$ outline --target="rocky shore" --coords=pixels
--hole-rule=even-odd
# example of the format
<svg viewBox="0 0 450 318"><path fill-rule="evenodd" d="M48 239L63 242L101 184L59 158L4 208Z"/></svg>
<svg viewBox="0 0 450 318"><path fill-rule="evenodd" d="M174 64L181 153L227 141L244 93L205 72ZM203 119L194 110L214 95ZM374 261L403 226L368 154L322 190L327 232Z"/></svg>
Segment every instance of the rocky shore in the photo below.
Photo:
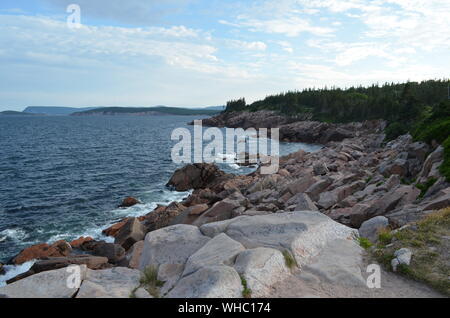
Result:
<svg viewBox="0 0 450 318"><path fill-rule="evenodd" d="M450 184L439 173L438 168L443 160L443 148L413 141L411 136L405 135L384 145L384 121L375 121L340 125L287 119L270 112L224 114L202 121L205 126L256 128L279 127L281 140L324 144L324 148L315 153L297 152L280 158L280 170L274 175L260 175L259 170L249 175L239 176L227 174L210 164L192 164L176 171L167 184L177 191L194 190L184 201L162 206L139 218L128 218L103 231L114 239L114 244L82 237L76 241L37 245L24 250L11 260L12 264L22 264L31 260L37 260L28 272L11 279L6 287L0 288L0 294L9 297L129 297L145 298L160 297L192 298L201 297L276 297L276 291L299 275L314 274L313 285L325 283L346 288L366 288L365 271L367 253L361 246L361 237L377 244L380 229L400 230L437 211L450 206ZM65 283L70 274L66 269L70 265L81 265L81 286L69 289ZM395 256L398 262L408 266L414 256L413 250L409 258ZM322 296L311 289L306 293L284 296L295 297ZM121 206L137 204L137 200L128 197ZM425 288L425 292L414 296L437 296L434 292ZM417 288L406 282L404 288ZM403 290L398 295L412 295ZM346 293L327 296L344 297Z"/></svg>

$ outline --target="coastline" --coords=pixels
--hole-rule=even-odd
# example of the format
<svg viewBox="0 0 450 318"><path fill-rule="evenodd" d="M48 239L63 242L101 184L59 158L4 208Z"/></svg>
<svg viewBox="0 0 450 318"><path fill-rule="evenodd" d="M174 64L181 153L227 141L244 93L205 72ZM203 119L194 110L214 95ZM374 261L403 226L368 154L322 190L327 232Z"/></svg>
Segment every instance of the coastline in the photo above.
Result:
<svg viewBox="0 0 450 318"><path fill-rule="evenodd" d="M181 191L194 190L185 200L158 207L153 211L145 215L127 218L102 231L115 242L97 242L89 238L81 238L72 242L55 242L59 246L47 245L45 250L34 250L29 256L48 260L45 269L58 269L63 264L76 264L81 260L70 259L74 251L82 251L92 257L107 257L91 264L85 259L80 261L94 270L116 267L140 268L143 241L147 234L165 228L182 224L195 226L200 228L205 225L241 217L289 213L293 211L318 211L336 222L357 230L367 221L376 216L385 216L391 226L398 228L418 220L428 211L438 209L447 203L438 203L447 195L448 183L439 176L437 170L427 168L440 160L438 148L431 150L431 155L425 155L430 151L425 144L413 143L410 137L404 136L383 146L385 124L381 121L337 125L326 125L322 123L306 122L289 123L286 131L295 133L284 133L284 141L314 140L314 136L327 136L324 148L316 153L297 152L280 158L280 169L276 175L261 176L258 170L248 175L231 175L223 172L213 165L203 164L189 165L176 171L167 185ZM411 178L415 176L421 182L431 177L439 177L439 181L423 194L423 200L418 202L420 191L413 185L402 184L401 178ZM239 122L244 127L253 123L254 117L249 117L245 123ZM398 160L411 160L414 164L399 164ZM36 269L24 274L29 276L37 273ZM64 262L59 259L52 262L52 257L66 258ZM405 213L404 208L414 212ZM230 124L226 127L232 127L237 124Z"/></svg>

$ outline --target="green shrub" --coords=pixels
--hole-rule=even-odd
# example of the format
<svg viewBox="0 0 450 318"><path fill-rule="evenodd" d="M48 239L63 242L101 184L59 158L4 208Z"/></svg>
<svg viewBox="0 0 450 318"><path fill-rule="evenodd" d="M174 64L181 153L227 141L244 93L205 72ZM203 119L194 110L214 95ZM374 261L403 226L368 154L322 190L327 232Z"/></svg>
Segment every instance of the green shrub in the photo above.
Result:
<svg viewBox="0 0 450 318"><path fill-rule="evenodd" d="M444 148L444 159L443 163L440 167L440 173L446 178L447 182L450 182L450 136L448 136L446 140L442 144Z"/></svg>
<svg viewBox="0 0 450 318"><path fill-rule="evenodd" d="M369 249L373 245L369 239L363 237L359 237L358 239L359 243L360 246L365 249Z"/></svg>
<svg viewBox="0 0 450 318"><path fill-rule="evenodd" d="M417 184L416 186L421 192L419 196L419 198L423 198L426 193L429 189L430 188L437 182L437 179L435 178L430 178L423 184Z"/></svg>
<svg viewBox="0 0 450 318"><path fill-rule="evenodd" d="M243 275L240 275L241 281L243 288L242 294L243 298L251 298L252 294L251 288L250 290L248 287L248 285L246 280Z"/></svg>
<svg viewBox="0 0 450 318"><path fill-rule="evenodd" d="M292 270L293 269L298 266L296 261L294 257L288 250L284 250L283 253L284 259L285 257L285 262L287 267Z"/></svg>
<svg viewBox="0 0 450 318"><path fill-rule="evenodd" d="M141 287L144 287L149 293L151 295L156 298L159 298L159 288L163 286L165 282L159 281L157 277L158 277L158 268L155 266L148 266L144 271L140 281Z"/></svg>
<svg viewBox="0 0 450 318"><path fill-rule="evenodd" d="M390 141L395 139L400 136L406 134L409 130L407 125L403 123L399 122L394 122L389 125L385 130L386 137L385 139L386 141Z"/></svg>
<svg viewBox="0 0 450 318"><path fill-rule="evenodd" d="M379 243L383 245L387 245L391 243L393 236L392 232L390 228L383 228L385 229L380 229L378 232L378 239Z"/></svg>
<svg viewBox="0 0 450 318"><path fill-rule="evenodd" d="M450 119L446 118L444 119L439 119L434 121L430 123L428 122L424 123L417 128L414 137L415 140L422 141L431 144L433 140L439 143L443 142L449 137L450 131Z"/></svg>

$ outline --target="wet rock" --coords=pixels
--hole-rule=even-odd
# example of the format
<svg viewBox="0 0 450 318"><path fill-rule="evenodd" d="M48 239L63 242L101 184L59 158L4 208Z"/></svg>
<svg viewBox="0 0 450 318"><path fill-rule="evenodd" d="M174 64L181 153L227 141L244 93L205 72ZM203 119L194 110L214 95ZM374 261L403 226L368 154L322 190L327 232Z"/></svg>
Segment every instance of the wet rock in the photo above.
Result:
<svg viewBox="0 0 450 318"><path fill-rule="evenodd" d="M147 231L152 231L160 229L168 226L172 224L176 218L180 216L186 209L185 206L177 202L172 202L169 206L165 207L164 206L160 206L152 212L146 216L143 222L147 229Z"/></svg>
<svg viewBox="0 0 450 318"><path fill-rule="evenodd" d="M91 237L81 237L71 242L70 243L71 247L75 249L79 249L84 243L93 241L95 240Z"/></svg>
<svg viewBox="0 0 450 318"><path fill-rule="evenodd" d="M26 272L20 274L8 280L7 283L10 284L36 274L43 272L50 271L63 268L66 268L71 265L84 265L91 269L96 270L105 268L109 267L107 258L88 255L79 255L75 256L53 258L50 258L43 260L38 261Z"/></svg>
<svg viewBox="0 0 450 318"><path fill-rule="evenodd" d="M62 241L58 241L51 245L45 243L32 246L23 250L16 256L12 259L12 263L18 265L22 264L35 259L41 259L51 257L61 257L68 256L72 252L72 248L68 242Z"/></svg>
<svg viewBox="0 0 450 318"><path fill-rule="evenodd" d="M4 275L5 273L4 265L1 263L0 264L0 275Z"/></svg>
<svg viewBox="0 0 450 318"><path fill-rule="evenodd" d="M126 218L121 221L102 231L102 235L103 233L106 237L107 236L115 237L122 227L127 223L128 219L129 218ZM84 243L80 244L83 245Z"/></svg>
<svg viewBox="0 0 450 318"><path fill-rule="evenodd" d="M132 207L133 206L141 203L140 201L135 198L131 197L126 197L128 198L125 198L119 206L119 207L124 208Z"/></svg>
<svg viewBox="0 0 450 318"><path fill-rule="evenodd" d="M193 189L200 189L209 187L220 178L225 176L225 173L216 166L212 164L191 164L182 168L175 171L175 172L167 184L167 186L175 188L175 190L180 191L187 191Z"/></svg>
<svg viewBox="0 0 450 318"><path fill-rule="evenodd" d="M96 243L93 247L93 254L97 256L102 256L107 258L109 262L113 264L117 264L121 262L125 257L125 249L121 246L117 244L101 242L96 242Z"/></svg>

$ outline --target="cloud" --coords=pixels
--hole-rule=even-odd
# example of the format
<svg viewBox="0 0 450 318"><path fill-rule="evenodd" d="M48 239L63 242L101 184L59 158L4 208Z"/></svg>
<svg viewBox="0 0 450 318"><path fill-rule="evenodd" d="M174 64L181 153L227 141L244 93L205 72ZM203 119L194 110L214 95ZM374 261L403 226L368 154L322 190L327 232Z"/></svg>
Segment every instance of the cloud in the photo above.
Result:
<svg viewBox="0 0 450 318"><path fill-rule="evenodd" d="M284 18L263 20L248 18L241 16L236 23L237 26L246 28L252 32L262 32L270 34L281 34L290 37L295 37L303 33L308 33L319 36L329 35L334 32L333 28L313 26L310 22L303 18L294 16Z"/></svg>
<svg viewBox="0 0 450 318"><path fill-rule="evenodd" d="M267 45L264 42L260 41L249 42L245 41L237 40L230 40L227 42L231 45L230 46L237 49L255 51L264 51L267 49Z"/></svg>
<svg viewBox="0 0 450 318"><path fill-rule="evenodd" d="M108 61L121 64L150 63L155 57L165 61L168 65L190 69L200 72L222 71L227 75L226 69L221 69L215 54L217 49L199 38L199 32L182 26L175 26L168 28L157 27L141 28L135 28L84 26L76 30L69 30L65 23L42 17L16 16L0 16L1 23L0 30L0 42L10 56L15 59L24 62L41 62L47 64L60 65L71 61L72 66L77 60L81 64L88 60L95 60L100 65ZM185 40L193 37L196 42Z"/></svg>
<svg viewBox="0 0 450 318"><path fill-rule="evenodd" d="M128 0L126 1L120 0L42 0L59 11L63 14L68 5L74 3L78 4L81 8L82 16L96 18L134 25L149 25L160 20L164 16L182 11L193 0Z"/></svg>

